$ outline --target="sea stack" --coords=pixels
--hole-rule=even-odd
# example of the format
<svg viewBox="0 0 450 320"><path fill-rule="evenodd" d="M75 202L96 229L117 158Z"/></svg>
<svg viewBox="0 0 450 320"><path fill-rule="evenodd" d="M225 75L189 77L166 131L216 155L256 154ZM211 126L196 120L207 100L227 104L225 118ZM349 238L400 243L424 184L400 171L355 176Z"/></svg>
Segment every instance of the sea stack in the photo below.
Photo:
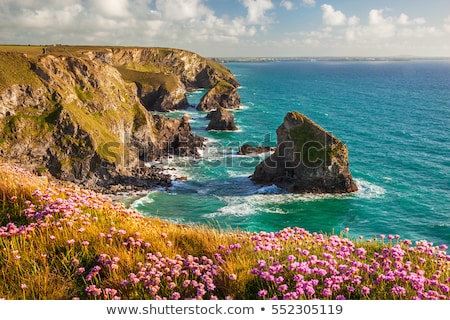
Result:
<svg viewBox="0 0 450 320"><path fill-rule="evenodd" d="M299 112L289 112L285 117L283 122L277 130L277 147L273 154L257 166L251 178L254 182L266 185L274 184L290 192L297 193L349 193L357 191L357 187L349 170L348 151L344 143Z"/></svg>
<svg viewBox="0 0 450 320"><path fill-rule="evenodd" d="M219 108L215 110L210 112L207 116L207 119L210 119L210 122L206 130L229 130L233 131L238 129L235 124L233 115L227 110L225 108L219 107Z"/></svg>

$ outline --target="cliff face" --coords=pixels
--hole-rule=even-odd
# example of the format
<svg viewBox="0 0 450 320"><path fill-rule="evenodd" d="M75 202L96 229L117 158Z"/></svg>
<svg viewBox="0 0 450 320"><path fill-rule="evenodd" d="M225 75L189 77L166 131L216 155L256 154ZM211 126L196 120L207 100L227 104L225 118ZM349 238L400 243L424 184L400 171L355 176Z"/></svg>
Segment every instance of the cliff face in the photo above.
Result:
<svg viewBox="0 0 450 320"><path fill-rule="evenodd" d="M167 110L187 105L184 95L187 89L212 83L224 75L208 66L207 60L191 53L179 50L169 53L155 49L103 49L98 51L85 51L75 54L28 56L18 53L0 53L0 161L12 162L37 171L47 171L57 178L91 186L129 185L149 187L155 184L168 184L168 179L154 168L147 168L142 163L170 154L195 156L198 148L202 146L203 140L193 135L187 119L168 119L164 117L151 115L146 109ZM141 82L131 80L140 76Z"/></svg>
<svg viewBox="0 0 450 320"><path fill-rule="evenodd" d="M320 127L305 116L297 112L289 112L283 122L277 130L277 147L274 153L256 167L252 180L262 184L274 184L291 192L300 193L346 193L358 191L349 170L348 151L344 143Z"/></svg>
<svg viewBox="0 0 450 320"><path fill-rule="evenodd" d="M137 83L138 93L142 103L148 110L161 111L167 111L188 108L189 104L186 98L186 93L196 89L213 89L219 83L228 85L227 90L222 92L222 95L209 98L209 104L214 105L206 109L214 109L223 100L230 100L227 104L229 108L235 108L239 106L240 100L236 99L238 82L229 70L224 66L214 61L202 57L194 53L176 49L146 48L115 48L94 52L85 52L89 57L117 67L126 81Z"/></svg>

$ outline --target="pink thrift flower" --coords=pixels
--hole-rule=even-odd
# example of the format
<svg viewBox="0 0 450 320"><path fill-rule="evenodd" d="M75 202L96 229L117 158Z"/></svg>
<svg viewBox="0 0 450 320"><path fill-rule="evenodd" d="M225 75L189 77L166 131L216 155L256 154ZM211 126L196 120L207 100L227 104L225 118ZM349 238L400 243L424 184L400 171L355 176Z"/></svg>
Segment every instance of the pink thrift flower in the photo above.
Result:
<svg viewBox="0 0 450 320"><path fill-rule="evenodd" d="M235 274L229 274L228 278L230 279L228 280L235 281L237 280L237 275Z"/></svg>
<svg viewBox="0 0 450 320"><path fill-rule="evenodd" d="M179 300L181 296L182 295L178 292L174 292L171 296L171 299L174 300Z"/></svg>
<svg viewBox="0 0 450 320"><path fill-rule="evenodd" d="M391 290L392 293L396 295L398 295L405 296L406 294L406 289L400 286L396 285L397 286L394 286Z"/></svg>
<svg viewBox="0 0 450 320"><path fill-rule="evenodd" d="M83 267L81 267L77 269L77 275L81 275L85 272L85 268Z"/></svg>
<svg viewBox="0 0 450 320"><path fill-rule="evenodd" d="M259 298L260 297L264 297L267 296L268 292L267 290L263 289L264 290L260 290L258 293Z"/></svg>
<svg viewBox="0 0 450 320"><path fill-rule="evenodd" d="M20 286L21 289L23 290L27 289L27 285L22 283Z"/></svg>
<svg viewBox="0 0 450 320"><path fill-rule="evenodd" d="M324 288L322 292L322 294L324 297L328 297L332 296L332 290L329 288Z"/></svg>
<svg viewBox="0 0 450 320"><path fill-rule="evenodd" d="M284 284L283 284L279 286L277 290L281 292L286 292L288 289L288 285Z"/></svg>
<svg viewBox="0 0 450 320"><path fill-rule="evenodd" d="M370 288L366 286L363 286L361 289L361 293L364 295L369 295L370 293Z"/></svg>

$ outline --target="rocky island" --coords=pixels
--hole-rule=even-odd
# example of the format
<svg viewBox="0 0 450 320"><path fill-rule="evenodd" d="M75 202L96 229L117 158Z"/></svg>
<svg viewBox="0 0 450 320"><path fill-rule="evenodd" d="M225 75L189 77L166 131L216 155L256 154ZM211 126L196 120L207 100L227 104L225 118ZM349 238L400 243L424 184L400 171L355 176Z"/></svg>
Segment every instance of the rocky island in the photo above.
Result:
<svg viewBox="0 0 450 320"><path fill-rule="evenodd" d="M207 119L210 119L210 122L207 127L206 130L226 130L233 131L238 130L238 129L235 124L233 115L226 109L222 107L219 107L219 108L215 110L210 112L207 116Z"/></svg>
<svg viewBox="0 0 450 320"><path fill-rule="evenodd" d="M299 112L289 112L285 117L283 122L277 130L277 146L275 152L257 166L251 178L254 182L267 185L274 184L290 192L299 193L348 193L357 191L357 187L353 180L349 169L348 150L344 143Z"/></svg>
<svg viewBox="0 0 450 320"><path fill-rule="evenodd" d="M169 178L156 168L144 164L167 155L196 156L203 143L203 139L194 135L191 130L188 118L172 119L148 111L167 111L189 107L185 93L198 89L208 89L207 97L203 99L202 109L216 109L217 105L236 109L240 102L237 92L238 82L225 66L191 52L176 49L150 48L50 46L45 48L25 46L2 46L0 50L0 161L18 165L42 174L47 174L61 180L73 182L91 188L109 188L113 185L117 191L124 187L147 187L171 184Z"/></svg>

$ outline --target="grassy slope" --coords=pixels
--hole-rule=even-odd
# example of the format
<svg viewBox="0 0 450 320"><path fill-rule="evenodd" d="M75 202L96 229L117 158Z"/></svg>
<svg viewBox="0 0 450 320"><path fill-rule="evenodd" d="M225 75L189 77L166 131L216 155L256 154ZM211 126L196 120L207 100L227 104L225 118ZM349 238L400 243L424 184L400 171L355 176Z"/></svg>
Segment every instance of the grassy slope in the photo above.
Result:
<svg viewBox="0 0 450 320"><path fill-rule="evenodd" d="M28 85L34 88L41 86L43 86L39 79L31 69L31 64L24 56L11 53L0 54L0 92L11 86L15 84L24 85Z"/></svg>
<svg viewBox="0 0 450 320"><path fill-rule="evenodd" d="M224 232L205 227L184 226L144 217L100 195L73 187L57 187L20 169L0 164L0 264L0 297L11 299L132 299L181 298L223 299L230 297L237 299L279 298L322 299L394 299L431 298L448 299L450 278L449 261L443 246L439 248L425 241L417 243L415 247L396 238L352 241L344 236L313 234L298 228L288 228L275 233Z"/></svg>

